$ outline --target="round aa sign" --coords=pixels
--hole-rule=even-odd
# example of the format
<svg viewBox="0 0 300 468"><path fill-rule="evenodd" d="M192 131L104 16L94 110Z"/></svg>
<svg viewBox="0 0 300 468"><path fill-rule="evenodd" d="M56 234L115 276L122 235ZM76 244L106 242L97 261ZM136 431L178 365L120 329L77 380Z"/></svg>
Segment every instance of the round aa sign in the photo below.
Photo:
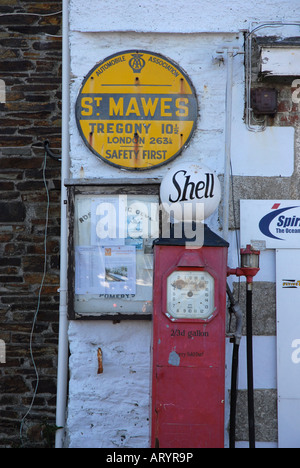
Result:
<svg viewBox="0 0 300 468"><path fill-rule="evenodd" d="M194 131L198 113L197 99L191 81L179 66L165 57L148 51L138 50L129 50L112 55L96 65L87 75L80 90L76 104L76 122L83 141L93 153L104 161L116 167L131 170L146 170L155 168L170 161L177 156L188 143Z"/></svg>
<svg viewBox="0 0 300 468"><path fill-rule="evenodd" d="M176 165L169 171L162 181L160 189L160 196L162 204L173 207L179 207L179 210L174 209L174 218L180 221L183 221L183 212L185 221L201 221L207 218L217 209L221 199L221 188L219 180L215 172L203 164L190 162Z"/></svg>

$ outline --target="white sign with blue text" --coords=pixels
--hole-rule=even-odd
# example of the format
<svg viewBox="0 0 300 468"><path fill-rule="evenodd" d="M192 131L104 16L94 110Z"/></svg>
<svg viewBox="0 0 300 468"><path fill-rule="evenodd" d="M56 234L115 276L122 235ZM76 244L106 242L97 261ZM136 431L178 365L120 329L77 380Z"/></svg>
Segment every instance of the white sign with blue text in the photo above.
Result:
<svg viewBox="0 0 300 468"><path fill-rule="evenodd" d="M300 248L300 200L240 200L240 217L241 247L246 247L247 244L256 245L260 245L267 249L279 249Z"/></svg>

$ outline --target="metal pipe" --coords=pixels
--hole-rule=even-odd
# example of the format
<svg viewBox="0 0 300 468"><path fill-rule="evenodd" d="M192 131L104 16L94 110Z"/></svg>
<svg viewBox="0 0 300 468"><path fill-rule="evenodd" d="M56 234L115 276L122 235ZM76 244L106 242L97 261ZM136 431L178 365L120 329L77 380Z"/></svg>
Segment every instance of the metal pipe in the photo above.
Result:
<svg viewBox="0 0 300 468"><path fill-rule="evenodd" d="M228 268L228 276L232 274L239 276L245 276L247 281L246 298L246 330L247 352L247 383L248 405L249 444L249 448L255 448L255 429L254 406L254 390L253 367L253 341L252 318L252 296L253 278L259 271L259 257L260 253L258 250L254 250L250 244L245 249L241 249L241 268L233 269ZM227 294L229 288L227 286Z"/></svg>
<svg viewBox="0 0 300 468"><path fill-rule="evenodd" d="M229 442L229 448L235 448L236 426L236 414L237 392L238 369L239 361L239 348L242 335L243 316L242 311L239 304L235 301L232 293L227 282L227 292L230 302L230 313L234 314L236 318L236 330L233 334L231 340L234 344L233 348L232 361L231 386L230 411L230 419Z"/></svg>
<svg viewBox="0 0 300 468"><path fill-rule="evenodd" d="M248 407L248 415L249 437L249 448L255 448L255 428L254 405L254 396L253 361L253 341L252 318L252 283L247 281L246 300L246 313L247 353L247 367Z"/></svg>
<svg viewBox="0 0 300 468"><path fill-rule="evenodd" d="M62 88L62 158L61 181L61 237L60 260L60 283L59 330L58 359L57 384L56 424L57 428L55 446L57 448L63 448L64 439L67 397L68 373L68 342L67 295L67 235L68 231L67 220L67 192L64 183L65 179L69 178L69 78L70 74L69 67L68 21L68 0L63 0L63 22L62 61L63 65Z"/></svg>
<svg viewBox="0 0 300 468"><path fill-rule="evenodd" d="M231 144L232 122L232 97L233 75L233 52L227 49L227 72L226 95L226 111L225 134L225 151L224 174L224 183L223 206L223 238L228 241L229 219L229 208L230 186L230 175L231 153Z"/></svg>
<svg viewBox="0 0 300 468"><path fill-rule="evenodd" d="M234 343L233 349L232 360L231 388L230 413L230 420L229 443L229 448L231 449L235 448L236 430L236 414L237 392L237 378L238 374L239 354L239 344Z"/></svg>

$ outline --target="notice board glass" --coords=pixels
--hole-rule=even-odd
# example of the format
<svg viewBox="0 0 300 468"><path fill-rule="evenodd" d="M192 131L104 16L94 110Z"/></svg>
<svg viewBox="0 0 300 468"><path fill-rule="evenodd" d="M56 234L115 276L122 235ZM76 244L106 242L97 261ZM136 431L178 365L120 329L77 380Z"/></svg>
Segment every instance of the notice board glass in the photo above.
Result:
<svg viewBox="0 0 300 468"><path fill-rule="evenodd" d="M152 313L153 252L152 246L153 241L159 234L159 207L158 185L118 185L91 187L87 186L69 186L69 263L68 276L69 280L68 313L70 319L151 319Z"/></svg>

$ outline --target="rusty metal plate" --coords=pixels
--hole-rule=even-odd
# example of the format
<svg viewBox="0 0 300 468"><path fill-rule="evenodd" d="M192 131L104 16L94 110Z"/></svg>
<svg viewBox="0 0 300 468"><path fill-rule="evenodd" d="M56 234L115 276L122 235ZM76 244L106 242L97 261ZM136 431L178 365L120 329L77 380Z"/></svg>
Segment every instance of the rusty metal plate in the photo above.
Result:
<svg viewBox="0 0 300 468"><path fill-rule="evenodd" d="M188 143L195 129L198 112L197 98L191 81L179 66L165 57L148 51L129 50L112 55L96 65L85 78L79 93L76 104L76 120L79 131L86 145L93 153L104 161L116 167L131 170L143 170L152 169L168 162L179 154Z"/></svg>

